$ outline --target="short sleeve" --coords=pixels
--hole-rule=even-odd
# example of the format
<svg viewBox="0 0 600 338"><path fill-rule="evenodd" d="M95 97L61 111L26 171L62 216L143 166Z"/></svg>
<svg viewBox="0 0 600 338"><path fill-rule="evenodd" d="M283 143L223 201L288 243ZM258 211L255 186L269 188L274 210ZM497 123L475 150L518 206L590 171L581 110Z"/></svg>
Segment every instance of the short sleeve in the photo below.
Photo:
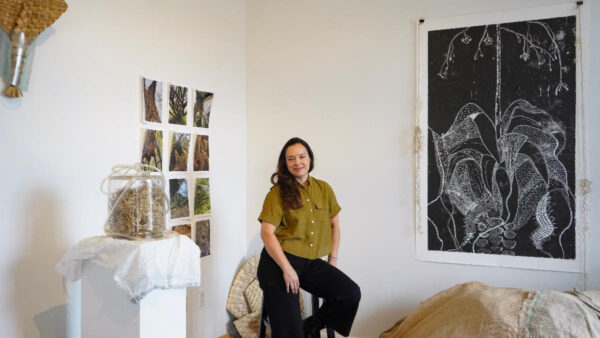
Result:
<svg viewBox="0 0 600 338"><path fill-rule="evenodd" d="M258 218L258 222L267 222L274 225L278 227L281 223L283 215L282 201L279 193L279 189L273 188L266 196L264 201L263 206L261 213Z"/></svg>
<svg viewBox="0 0 600 338"><path fill-rule="evenodd" d="M331 219L335 217L341 210L341 208L337 201L335 194L333 190L329 184L326 184L326 195L328 200L329 210L329 218Z"/></svg>

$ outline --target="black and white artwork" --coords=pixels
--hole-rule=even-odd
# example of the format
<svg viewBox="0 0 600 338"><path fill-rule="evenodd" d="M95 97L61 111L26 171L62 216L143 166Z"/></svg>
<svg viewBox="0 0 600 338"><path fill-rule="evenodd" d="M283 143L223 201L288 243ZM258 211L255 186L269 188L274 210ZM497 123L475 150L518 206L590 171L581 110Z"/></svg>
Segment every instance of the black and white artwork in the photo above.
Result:
<svg viewBox="0 0 600 338"><path fill-rule="evenodd" d="M426 187L423 191L422 208L426 208L426 247L428 251L468 254L479 254L571 260L576 259L576 155L576 73L576 15L432 30L426 31L427 91L426 128L423 132L426 148L423 154L426 172Z"/></svg>

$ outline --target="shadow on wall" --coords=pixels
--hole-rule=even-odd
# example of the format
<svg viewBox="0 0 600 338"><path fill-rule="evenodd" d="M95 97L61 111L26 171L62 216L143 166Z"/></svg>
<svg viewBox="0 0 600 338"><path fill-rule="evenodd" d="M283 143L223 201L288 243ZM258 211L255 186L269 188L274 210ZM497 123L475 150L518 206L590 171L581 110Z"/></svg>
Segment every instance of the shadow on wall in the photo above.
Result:
<svg viewBox="0 0 600 338"><path fill-rule="evenodd" d="M361 313L360 304L358 313L352 329L351 336L363 337L364 336L378 336L383 332L391 328L400 320L416 309L414 308L400 304L386 304L381 306L375 311L368 313ZM361 330L362 325L371 327L374 325L378 327L378 332L370 332L366 333Z"/></svg>
<svg viewBox="0 0 600 338"><path fill-rule="evenodd" d="M65 303L65 298L62 277L54 270L56 265L68 248L62 236L63 215L54 193L47 190L33 190L24 194L25 202L21 211L22 219L20 230L24 238L23 252L22 257L14 262L13 270L13 282L14 282L12 303L23 337L39 337L43 338L64 337L79 337L80 333L70 329L70 322L75 322L79 319L69 320L69 306Z"/></svg>
<svg viewBox="0 0 600 338"><path fill-rule="evenodd" d="M261 254L263 247L264 249L264 244L261 237L261 228L259 227L257 232L252 238L252 239L248 245L247 253L249 257L250 256L255 253Z"/></svg>
<svg viewBox="0 0 600 338"><path fill-rule="evenodd" d="M68 310L67 305L59 305L53 307L34 316L34 321L40 335L40 338L52 338L67 337L67 312Z"/></svg>

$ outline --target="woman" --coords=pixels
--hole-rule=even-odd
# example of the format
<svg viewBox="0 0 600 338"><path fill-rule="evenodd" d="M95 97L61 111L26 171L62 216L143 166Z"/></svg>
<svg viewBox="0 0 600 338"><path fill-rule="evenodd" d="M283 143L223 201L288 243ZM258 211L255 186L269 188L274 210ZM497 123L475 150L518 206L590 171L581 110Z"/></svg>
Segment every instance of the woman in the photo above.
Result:
<svg viewBox="0 0 600 338"><path fill-rule="evenodd" d="M340 237L339 218L338 214L341 209L337 202L332 188L325 182L309 176L314 166L314 157L310 146L301 138L291 138L284 146L279 156L277 170L271 177L272 188L265 198L262 211L258 219L261 223L261 236L265 247L262 252L258 268L257 276L264 295L264 302L271 327L272 337L276 338L299 337L319 337L319 332L325 325L332 328L344 336L348 336L357 310L360 297L360 287L336 267ZM323 304L317 313L302 322L298 295L299 287L324 299ZM327 262L321 260L322 256L328 256Z"/></svg>

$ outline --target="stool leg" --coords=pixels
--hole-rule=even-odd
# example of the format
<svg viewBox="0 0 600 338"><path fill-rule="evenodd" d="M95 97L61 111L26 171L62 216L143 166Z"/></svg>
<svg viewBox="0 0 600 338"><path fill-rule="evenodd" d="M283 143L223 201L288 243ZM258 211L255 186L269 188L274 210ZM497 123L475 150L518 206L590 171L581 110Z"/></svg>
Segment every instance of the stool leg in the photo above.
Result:
<svg viewBox="0 0 600 338"><path fill-rule="evenodd" d="M259 320L259 329L258 338L265 338L266 334L266 313L264 297L263 298L261 314Z"/></svg>
<svg viewBox="0 0 600 338"><path fill-rule="evenodd" d="M317 312L319 308L320 302L320 298L312 293L311 301L312 305L312 315L316 315ZM335 331L331 328L326 326L325 328L327 334L327 338L334 338L335 336Z"/></svg>
<svg viewBox="0 0 600 338"><path fill-rule="evenodd" d="M312 315L316 315L317 312L320 304L319 303L319 297L313 294L312 295L311 299L312 309Z"/></svg>

